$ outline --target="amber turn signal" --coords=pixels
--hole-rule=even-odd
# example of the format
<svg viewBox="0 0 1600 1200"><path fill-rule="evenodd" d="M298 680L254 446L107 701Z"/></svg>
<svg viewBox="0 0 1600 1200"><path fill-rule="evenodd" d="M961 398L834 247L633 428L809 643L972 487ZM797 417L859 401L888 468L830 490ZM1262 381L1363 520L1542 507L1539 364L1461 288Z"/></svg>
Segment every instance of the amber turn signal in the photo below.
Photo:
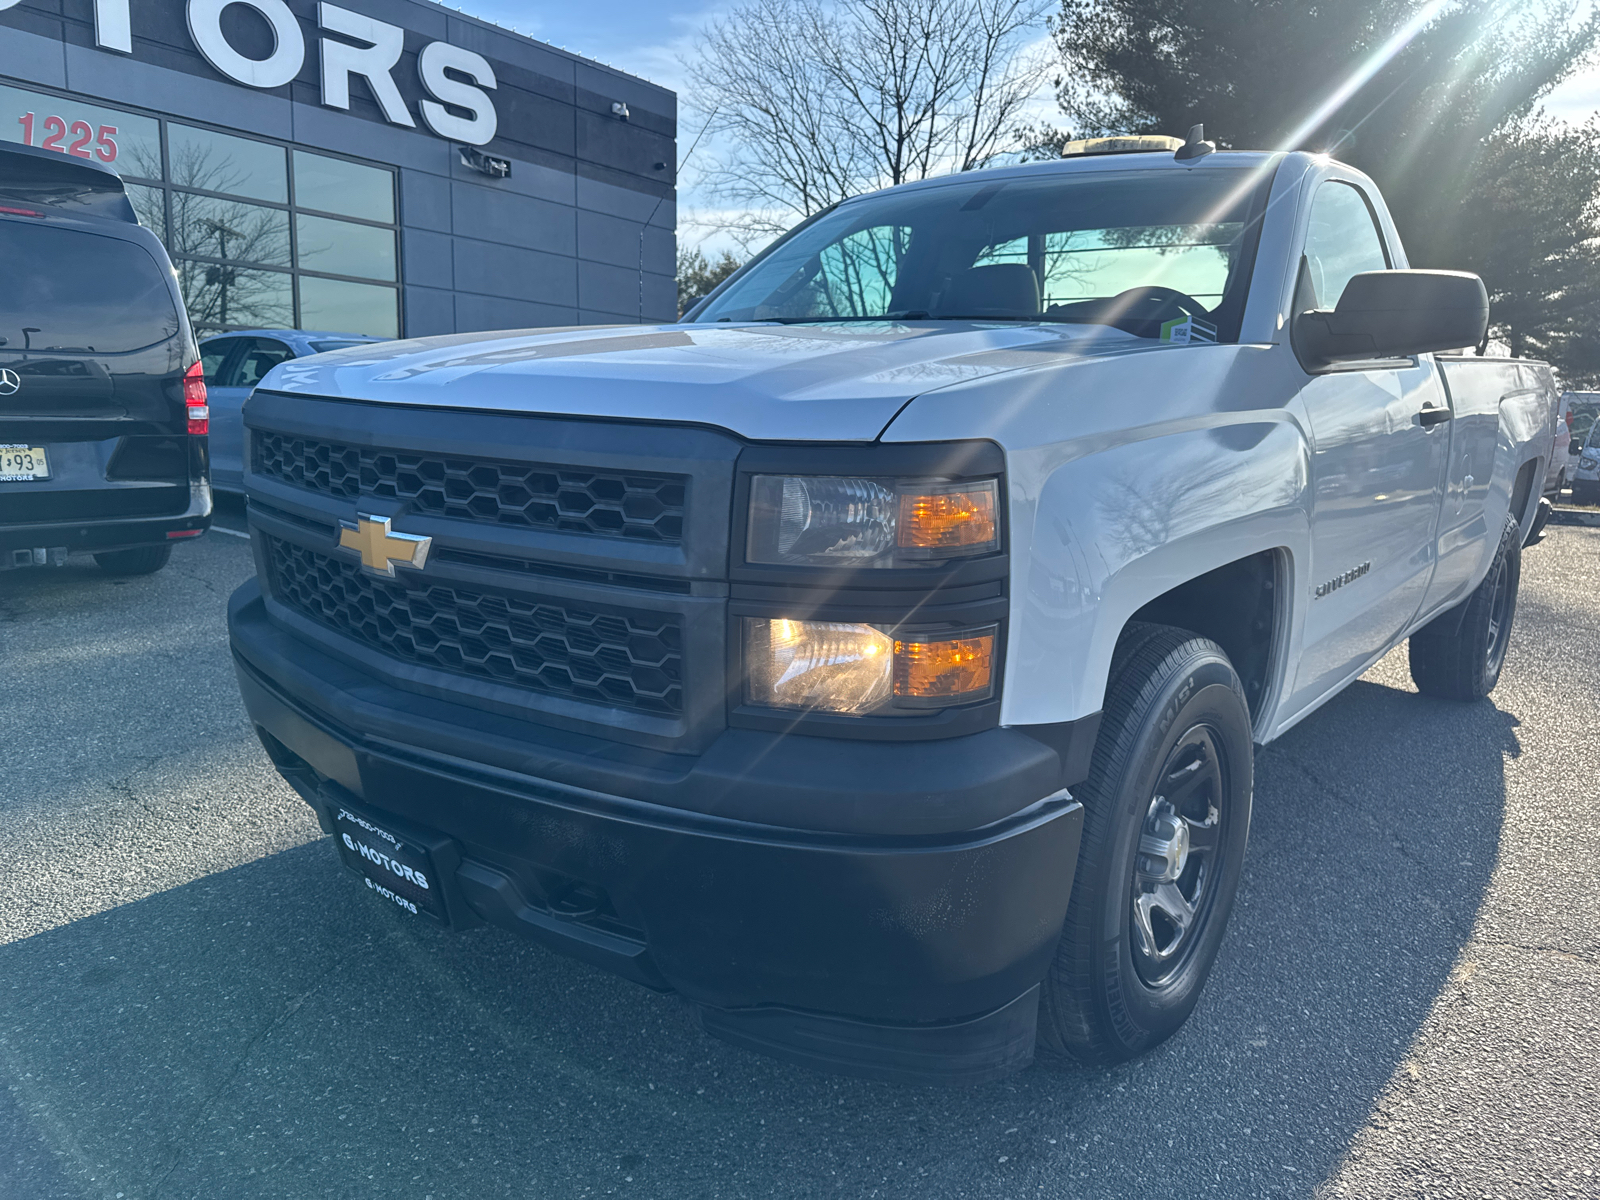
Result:
<svg viewBox="0 0 1600 1200"><path fill-rule="evenodd" d="M893 693L898 698L938 703L959 699L979 699L992 689L996 633L986 631L938 640L896 640L894 644Z"/></svg>
<svg viewBox="0 0 1600 1200"><path fill-rule="evenodd" d="M898 544L902 549L949 553L955 551L970 553L998 547L997 486L993 479L985 482L905 491L899 496Z"/></svg>

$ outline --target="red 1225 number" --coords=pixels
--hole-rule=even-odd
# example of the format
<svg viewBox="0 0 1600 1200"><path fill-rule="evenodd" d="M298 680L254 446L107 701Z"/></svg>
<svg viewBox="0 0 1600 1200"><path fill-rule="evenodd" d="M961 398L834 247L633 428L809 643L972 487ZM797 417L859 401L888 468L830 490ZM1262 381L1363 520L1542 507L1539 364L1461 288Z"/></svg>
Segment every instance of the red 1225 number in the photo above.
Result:
<svg viewBox="0 0 1600 1200"><path fill-rule="evenodd" d="M63 118L52 115L45 118L43 125L44 137L40 147L84 158L96 158L107 163L115 162L119 149L114 139L118 127L105 125L94 128L82 121L75 121L69 126ZM23 128L23 144L33 145L35 114L30 111L17 119ZM73 139L69 145L61 145L69 133ZM88 149L92 142L93 150Z"/></svg>

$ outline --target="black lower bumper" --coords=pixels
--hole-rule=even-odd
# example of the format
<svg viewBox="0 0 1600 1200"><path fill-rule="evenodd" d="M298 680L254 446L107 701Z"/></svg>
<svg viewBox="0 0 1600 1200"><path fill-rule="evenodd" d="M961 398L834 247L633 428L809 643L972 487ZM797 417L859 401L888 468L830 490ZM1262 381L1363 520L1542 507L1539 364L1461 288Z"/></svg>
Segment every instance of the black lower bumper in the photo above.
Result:
<svg viewBox="0 0 1600 1200"><path fill-rule="evenodd" d="M63 548L69 553L96 553L164 544L178 535L209 529L212 517L212 498L208 482L198 481L191 485L188 504L180 511L166 514L51 519L46 512L43 519L14 523L7 522L4 498L0 496L0 568L16 564L17 553L36 549L55 550Z"/></svg>
<svg viewBox="0 0 1600 1200"><path fill-rule="evenodd" d="M430 847L451 925L485 921L522 931L556 948L653 987L677 991L700 1008L705 1029L732 1042L824 1068L899 1080L978 1081L1014 1071L1031 1060L1039 983L1055 950L1074 874L1083 812L1064 790L1044 795L972 828L899 836L783 826L606 793L498 767L441 746L439 728L414 714L414 737L403 737L408 697L364 684L349 669L327 664L320 681L247 584L229 611L235 655L245 706L281 772L317 810L330 833L340 808L409 831ZM1034 769L1001 729L960 739L1005 794L1012 774ZM757 754L734 807L748 814L777 783ZM905 742L886 747L918 779L917 759L937 743ZM814 763L853 750L825 738L798 738ZM788 799L805 784L783 759Z"/></svg>

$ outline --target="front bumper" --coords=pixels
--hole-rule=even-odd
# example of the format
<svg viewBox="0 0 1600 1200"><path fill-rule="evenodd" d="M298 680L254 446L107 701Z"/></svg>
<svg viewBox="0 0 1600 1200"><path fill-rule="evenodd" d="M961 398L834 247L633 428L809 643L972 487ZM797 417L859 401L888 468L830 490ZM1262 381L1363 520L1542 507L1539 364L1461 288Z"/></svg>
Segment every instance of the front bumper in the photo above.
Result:
<svg viewBox="0 0 1600 1200"><path fill-rule="evenodd" d="M436 719L447 705L379 686L369 677L319 655L271 623L253 582L240 589L229 608L232 642L245 704L278 768L318 812L328 830L340 805L437 836L452 924L482 920L513 929L654 988L675 990L699 1007L706 1030L731 1041L810 1065L897 1080L979 1081L1014 1071L1032 1058L1038 986L1054 952L1073 880L1083 810L1068 794L1038 783L1057 768L1054 754L1013 730L996 729L947 742L867 743L732 730L743 772L710 771L715 788L672 788L670 763L628 766L642 786L605 791L577 785L528 724L521 771L483 723L450 727ZM847 803L839 771L860 775L851 796L880 798L887 812L935 809L939 819L907 834L871 828L876 815ZM831 826L754 820L768 796L782 812L799 812L809 791ZM934 768L948 786L932 790L927 760L944 754ZM700 761L676 766L680 779L694 780Z"/></svg>

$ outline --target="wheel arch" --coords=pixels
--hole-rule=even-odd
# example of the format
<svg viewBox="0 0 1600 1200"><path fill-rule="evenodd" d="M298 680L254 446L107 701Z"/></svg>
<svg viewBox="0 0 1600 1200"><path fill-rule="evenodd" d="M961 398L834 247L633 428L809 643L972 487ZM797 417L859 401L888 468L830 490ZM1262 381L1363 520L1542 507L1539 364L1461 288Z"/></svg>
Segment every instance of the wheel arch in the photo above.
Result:
<svg viewBox="0 0 1600 1200"><path fill-rule="evenodd" d="M1279 546L1251 554L1198 575L1151 599L1129 617L1123 628L1136 622L1176 627L1210 639L1224 650L1243 684L1252 722L1260 740L1264 715L1273 707L1286 661L1292 559L1288 548Z"/></svg>

